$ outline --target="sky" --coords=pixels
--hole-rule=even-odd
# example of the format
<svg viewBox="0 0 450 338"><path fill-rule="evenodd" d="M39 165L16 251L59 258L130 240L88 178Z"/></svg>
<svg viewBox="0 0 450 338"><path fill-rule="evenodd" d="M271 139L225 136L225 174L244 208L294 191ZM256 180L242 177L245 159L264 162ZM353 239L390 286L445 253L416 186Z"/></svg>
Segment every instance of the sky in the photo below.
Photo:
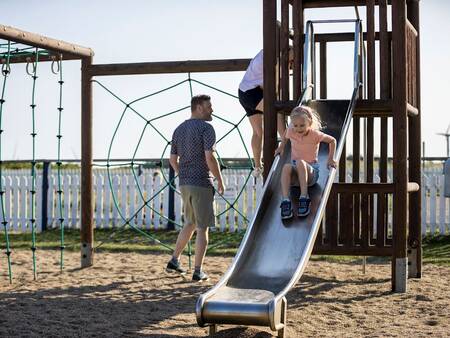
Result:
<svg viewBox="0 0 450 338"><path fill-rule="evenodd" d="M95 51L94 64L112 63L241 58L252 58L262 47L262 0L209 1L205 0L175 1L136 0L127 2L114 1L1 0L0 23L91 48ZM109 77L97 77L94 87L94 158L129 158L134 155L141 158L157 158L169 155L164 149L176 125L189 117L189 109L154 121L155 130L145 126L145 121L188 106L191 94L187 82L159 95L140 100L132 106L141 116L128 110L123 114L125 106L121 101L128 103L187 79L188 74L170 74ZM449 107L441 103L450 90L450 46L447 42L450 31L450 22L446 17L450 10L450 2L437 0L421 0L422 138L426 144L426 156L445 156L445 139L435 133L445 132L450 123ZM2 159L30 159L32 155L32 143L30 134L32 130L31 108L32 82L23 65L12 65L12 71L7 80L2 118ZM57 158L57 133L58 79L50 70L50 63L38 65L38 78L36 82L36 158ZM70 61L63 64L64 83L63 87L62 158L75 159L80 158L80 61ZM352 46L348 43L343 45L329 45L328 92L330 98L348 98L352 90ZM211 95L215 114L228 122L216 118L213 122L219 140L242 119L244 112L235 98L194 82L192 89L194 94L205 93ZM191 74L191 78L236 96L243 72ZM245 148L238 133L236 129L218 143L218 151L222 157L246 157ZM306 10L306 19L322 19L355 18L354 8ZM251 132L249 122L245 118L238 126L243 140L249 150ZM351 26L324 25L315 31L351 31ZM365 19L364 10L360 8L361 19ZM111 95L104 87L115 94L118 98Z"/></svg>

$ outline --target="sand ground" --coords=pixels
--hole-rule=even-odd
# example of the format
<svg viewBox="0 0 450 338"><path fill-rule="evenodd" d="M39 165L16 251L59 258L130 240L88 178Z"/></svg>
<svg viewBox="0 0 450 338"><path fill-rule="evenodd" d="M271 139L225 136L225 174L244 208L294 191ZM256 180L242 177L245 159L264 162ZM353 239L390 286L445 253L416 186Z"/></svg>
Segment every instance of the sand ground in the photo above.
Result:
<svg viewBox="0 0 450 338"><path fill-rule="evenodd" d="M207 335L207 330L196 325L194 310L197 297L215 284L231 262L231 257L208 257L205 266L211 278L208 282L199 284L163 272L168 256L163 254L113 253L97 253L95 267L79 270L79 253L66 252L66 267L64 273L58 273L58 251L38 251L38 281L33 281L31 269L31 253L27 251L14 251L12 256L14 279L12 286L8 283L5 254L0 257L0 337L201 337ZM422 279L409 280L407 294L394 294L390 292L390 264L369 264L364 276L360 264L311 261L298 285L288 295L288 333L290 337L450 337L450 268L434 265L425 265ZM221 326L215 337L271 337L274 332L262 327L249 327Z"/></svg>

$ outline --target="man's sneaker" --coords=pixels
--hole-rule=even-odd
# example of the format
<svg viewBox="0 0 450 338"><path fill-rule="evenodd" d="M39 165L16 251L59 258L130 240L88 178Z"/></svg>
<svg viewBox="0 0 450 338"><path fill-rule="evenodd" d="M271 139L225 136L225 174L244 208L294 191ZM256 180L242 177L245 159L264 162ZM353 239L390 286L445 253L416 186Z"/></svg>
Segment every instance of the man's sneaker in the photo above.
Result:
<svg viewBox="0 0 450 338"><path fill-rule="evenodd" d="M173 263L172 259L171 261L169 261L166 268L166 272L172 273L174 272L178 273L182 275L186 274L186 270L185 270L181 268L179 263L177 264Z"/></svg>
<svg viewBox="0 0 450 338"><path fill-rule="evenodd" d="M311 201L309 198L305 197L300 197L299 201L298 216L302 217L307 216L310 212L310 207Z"/></svg>
<svg viewBox="0 0 450 338"><path fill-rule="evenodd" d="M281 209L281 218L284 219L288 219L293 217L293 212L292 205L291 201L287 200L283 200L281 203L280 207Z"/></svg>
<svg viewBox="0 0 450 338"><path fill-rule="evenodd" d="M193 281L200 281L198 282L206 281L210 278L209 277L205 272L201 271L199 272L194 272L192 278Z"/></svg>

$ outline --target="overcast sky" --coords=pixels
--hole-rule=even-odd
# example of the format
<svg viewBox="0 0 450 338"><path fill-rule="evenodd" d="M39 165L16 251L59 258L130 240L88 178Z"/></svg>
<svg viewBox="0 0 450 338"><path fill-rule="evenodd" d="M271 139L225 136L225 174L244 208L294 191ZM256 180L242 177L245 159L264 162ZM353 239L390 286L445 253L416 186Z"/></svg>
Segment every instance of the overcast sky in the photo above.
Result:
<svg viewBox="0 0 450 338"><path fill-rule="evenodd" d="M262 47L262 0L230 1L138 1L109 1L3 0L0 15L0 23L92 48L95 52L94 63L104 63L234 58L252 58ZM428 156L445 156L445 139L435 133L444 132L450 123L449 107L443 103L450 90L450 46L449 42L450 22L447 17L450 12L449 1L428 0L421 2L422 112L422 135ZM29 159L31 155L31 97L32 79L27 75L23 66L12 65L12 72L7 81L2 124L3 134L2 157L8 159ZM49 63L38 66L38 79L36 85L36 113L37 145L36 158L56 158L57 110L58 94L57 77L51 73ZM80 62L64 63L63 136L62 158L80 158ZM124 108L123 104L98 85L94 83L94 158L105 158L114 132ZM105 77L96 79L123 100L129 102L153 92L187 79L187 74ZM351 92L351 44L329 47L329 97L348 99ZM190 87L186 83L159 96L143 100L134 107L147 119L187 106L190 99ZM146 122L132 112L127 112L119 127L111 153L112 157L131 157ZM234 124L245 114L236 99L195 83L192 92L211 94L216 114ZM235 95L243 72L192 75L193 78ZM161 157L166 142L149 128L145 132L137 157ZM246 156L237 132L233 132L217 146L223 157ZM353 7L336 10L326 9L306 11L306 19L355 18ZM155 121L155 127L169 140L174 127L189 116L188 110L184 110L174 116ZM217 119L213 122L219 138L229 130L231 125ZM248 147L250 142L250 126L246 118L239 127ZM329 26L318 28L324 31L350 31L352 27L348 26Z"/></svg>

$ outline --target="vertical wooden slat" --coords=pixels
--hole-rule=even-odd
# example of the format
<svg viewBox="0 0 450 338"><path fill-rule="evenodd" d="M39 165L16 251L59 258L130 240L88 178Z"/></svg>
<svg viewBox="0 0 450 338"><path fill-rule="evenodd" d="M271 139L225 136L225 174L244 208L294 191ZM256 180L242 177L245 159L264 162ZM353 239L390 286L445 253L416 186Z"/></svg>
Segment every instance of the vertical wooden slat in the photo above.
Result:
<svg viewBox="0 0 450 338"><path fill-rule="evenodd" d="M393 30L392 34L393 62L393 77L395 81L393 88L393 132L393 171L394 187L393 210L393 248L392 271L392 287L395 292L406 292L406 265L407 261L406 250L407 195L407 131L406 96L406 51L405 40L406 18L406 9L405 0L392 0L392 10Z"/></svg>
<svg viewBox="0 0 450 338"><path fill-rule="evenodd" d="M281 51L281 58L280 62L281 70L281 100L285 101L289 100L289 71L288 67L289 45L289 0L282 0L281 5L281 45L280 43Z"/></svg>
<svg viewBox="0 0 450 338"><path fill-rule="evenodd" d="M326 241L329 247L333 248L337 246L338 242L338 236L337 229L338 225L337 223L338 217L337 219L338 211L338 202L337 204L338 195L334 189L332 189L327 206L326 213Z"/></svg>
<svg viewBox="0 0 450 338"><path fill-rule="evenodd" d="M379 31L380 77L380 99L385 100L391 98L391 73L390 64L391 56L390 49L391 43L389 40L387 29L387 0L379 0ZM388 127L388 121L386 117L380 118L380 155L379 170L380 182L383 183L387 182L387 173L388 135L387 131ZM388 212L387 203L387 196L380 193L378 201L378 207L377 242L377 247L383 247L386 242L386 214Z"/></svg>
<svg viewBox="0 0 450 338"><path fill-rule="evenodd" d="M410 275L410 277L420 278L422 269L422 246L421 229L422 217L421 213L422 195L420 181L421 183L421 166L420 162L421 158L420 152L421 146L421 108L420 95L421 91L420 80L420 14L418 1L408 1L408 17L418 33L416 41L415 56L415 105L420 114L409 119L409 130L410 134L409 141L409 180L415 182L419 183L419 191L409 194L409 233L408 242L409 248L417 249L416 260L416 272L415 276Z"/></svg>
<svg viewBox="0 0 450 338"><path fill-rule="evenodd" d="M276 1L264 0L263 5L263 34L264 38L263 42L264 56L264 65L263 70L264 86L263 90L264 94L264 143L263 150L264 166L269 169L272 165L274 157L274 153L277 145L277 114L274 108L275 98L275 92L276 44ZM269 170L264 170L264 179L266 179Z"/></svg>
<svg viewBox="0 0 450 338"><path fill-rule="evenodd" d="M325 42L320 42L320 98L322 99L326 99L327 97L327 43Z"/></svg>
<svg viewBox="0 0 450 338"><path fill-rule="evenodd" d="M303 23L304 20L303 15L303 7L302 0L293 0L293 10L292 10L294 37L293 41L294 53L293 80L293 99L296 100L298 99L301 93L302 77L302 65L301 65L303 58L303 36L304 32Z"/></svg>
<svg viewBox="0 0 450 338"><path fill-rule="evenodd" d="M349 248L354 246L354 239L353 216L353 196L358 194L353 194L352 192L349 192L341 195L342 199L341 200L342 204L341 206L342 216L341 221L342 219L342 224L344 228L344 242L345 246L349 247Z"/></svg>
<svg viewBox="0 0 450 338"><path fill-rule="evenodd" d="M374 100L376 88L375 81L376 81L375 72L375 16L374 12L375 2L374 0L367 0L366 4L367 28L367 90L368 100ZM366 133L366 162L366 182L373 183L373 167L374 145L374 120L371 116L367 118ZM367 219L369 222L368 226L371 240L373 236L373 228L371 225L373 221L373 202L373 195L368 195L368 207L367 211L368 215Z"/></svg>

